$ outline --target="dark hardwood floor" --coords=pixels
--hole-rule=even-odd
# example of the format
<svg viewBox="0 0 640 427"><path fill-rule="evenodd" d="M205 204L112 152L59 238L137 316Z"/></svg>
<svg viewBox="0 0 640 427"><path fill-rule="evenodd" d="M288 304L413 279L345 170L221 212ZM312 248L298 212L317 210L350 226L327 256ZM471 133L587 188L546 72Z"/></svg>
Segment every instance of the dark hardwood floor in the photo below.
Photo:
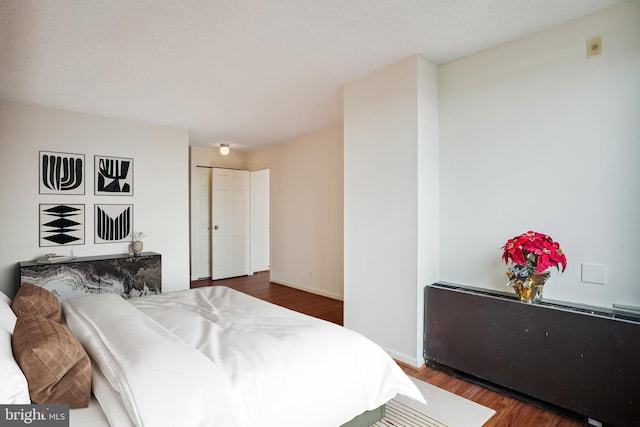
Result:
<svg viewBox="0 0 640 427"><path fill-rule="evenodd" d="M418 369L399 363L400 367L409 375L490 408L496 410L496 414L484 425L488 427L502 427L506 426L529 427L569 427L585 425L563 417L554 413L531 405L480 386L459 379L437 370L425 366ZM209 280L198 280L191 283L192 288L204 286L226 286L281 306L338 324L343 326L343 302L270 282L269 277L269 272L261 272L250 276L213 281Z"/></svg>
<svg viewBox="0 0 640 427"><path fill-rule="evenodd" d="M226 286L280 306L332 322L343 326L343 302L338 300L302 291L274 283L269 281L269 272L260 272L250 276L245 276L236 278L217 280L199 280L191 282L191 288L215 285Z"/></svg>

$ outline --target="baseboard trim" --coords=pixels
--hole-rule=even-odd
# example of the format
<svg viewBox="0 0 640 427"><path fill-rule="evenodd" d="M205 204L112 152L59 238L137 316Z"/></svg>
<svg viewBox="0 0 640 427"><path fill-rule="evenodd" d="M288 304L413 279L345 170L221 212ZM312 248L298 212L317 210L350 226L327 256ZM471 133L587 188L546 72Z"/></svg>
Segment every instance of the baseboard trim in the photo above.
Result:
<svg viewBox="0 0 640 427"><path fill-rule="evenodd" d="M410 369L416 373L419 373L426 369L427 365L428 364L424 363L421 366L417 367L411 364L409 364L400 360L394 359L395 362L399 365L408 369Z"/></svg>
<svg viewBox="0 0 640 427"><path fill-rule="evenodd" d="M274 283L289 287L322 296L338 300L343 301L344 299L343 295L331 292L320 290L319 289L301 285L281 280L272 276L271 275L270 281Z"/></svg>
<svg viewBox="0 0 640 427"><path fill-rule="evenodd" d="M421 359L411 357L402 353L392 350L386 347L381 346L385 352L391 356L397 363L400 363L412 369L421 369L425 363L424 359L420 358Z"/></svg>

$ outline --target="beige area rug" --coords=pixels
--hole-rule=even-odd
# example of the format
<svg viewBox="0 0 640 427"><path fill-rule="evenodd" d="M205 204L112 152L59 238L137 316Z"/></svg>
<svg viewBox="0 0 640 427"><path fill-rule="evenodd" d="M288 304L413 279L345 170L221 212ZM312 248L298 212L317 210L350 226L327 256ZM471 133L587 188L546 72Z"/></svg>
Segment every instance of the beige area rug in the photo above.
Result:
<svg viewBox="0 0 640 427"><path fill-rule="evenodd" d="M427 405L425 405L403 396L398 396L385 405L385 417L372 426L379 427L480 427L495 414L495 410L486 407L419 380L411 378L426 399Z"/></svg>

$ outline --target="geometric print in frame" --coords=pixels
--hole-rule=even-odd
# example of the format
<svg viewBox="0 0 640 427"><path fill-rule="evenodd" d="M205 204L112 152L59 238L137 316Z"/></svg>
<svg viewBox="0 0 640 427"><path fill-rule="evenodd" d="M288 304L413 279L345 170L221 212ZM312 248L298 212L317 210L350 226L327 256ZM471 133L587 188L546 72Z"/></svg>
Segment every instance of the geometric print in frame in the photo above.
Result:
<svg viewBox="0 0 640 427"><path fill-rule="evenodd" d="M94 155L95 195L116 195L133 196L133 159L107 156L102 156Z"/></svg>
<svg viewBox="0 0 640 427"><path fill-rule="evenodd" d="M128 242L132 241L133 219L133 204L95 204L95 244L107 243Z"/></svg>
<svg viewBox="0 0 640 427"><path fill-rule="evenodd" d="M85 174L85 156L82 154L75 154L55 152L39 151L39 194L62 194L85 195L85 190L84 180Z"/></svg>
<svg viewBox="0 0 640 427"><path fill-rule="evenodd" d="M85 204L39 204L39 221L40 225L39 240L39 246L43 247L73 245L85 245Z"/></svg>

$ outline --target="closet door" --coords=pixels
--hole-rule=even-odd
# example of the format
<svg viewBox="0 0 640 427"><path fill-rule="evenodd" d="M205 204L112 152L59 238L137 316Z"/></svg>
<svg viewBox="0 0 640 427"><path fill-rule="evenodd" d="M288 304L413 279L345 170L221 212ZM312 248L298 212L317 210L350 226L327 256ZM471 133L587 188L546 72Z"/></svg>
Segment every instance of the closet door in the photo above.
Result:
<svg viewBox="0 0 640 427"><path fill-rule="evenodd" d="M211 278L211 250L212 234L211 211L212 201L211 203L212 189L211 185L212 177L212 168L197 166L192 176L192 188L191 215L191 270L192 280L201 279L207 279Z"/></svg>
<svg viewBox="0 0 640 427"><path fill-rule="evenodd" d="M250 274L250 183L248 171L214 168L212 179L212 268L212 276L213 280Z"/></svg>

